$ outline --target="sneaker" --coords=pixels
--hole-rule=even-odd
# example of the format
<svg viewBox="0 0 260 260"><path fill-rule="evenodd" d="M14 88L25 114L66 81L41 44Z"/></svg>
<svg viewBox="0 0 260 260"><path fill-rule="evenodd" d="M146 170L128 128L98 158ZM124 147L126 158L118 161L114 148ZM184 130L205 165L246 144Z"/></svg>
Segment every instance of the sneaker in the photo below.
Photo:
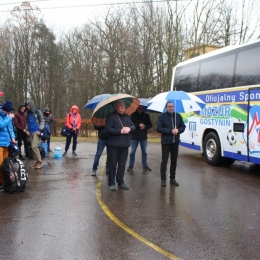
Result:
<svg viewBox="0 0 260 260"><path fill-rule="evenodd" d="M37 164L37 162L36 162L29 167L31 168L35 168L35 167Z"/></svg>
<svg viewBox="0 0 260 260"><path fill-rule="evenodd" d="M63 154L63 158L64 157L67 155L67 151L66 150Z"/></svg>
<svg viewBox="0 0 260 260"><path fill-rule="evenodd" d="M43 166L42 162L37 162L37 165L36 163L35 169L41 169Z"/></svg>
<svg viewBox="0 0 260 260"><path fill-rule="evenodd" d="M174 179L173 178L170 182L170 184L177 186L179 186L179 183Z"/></svg>
<svg viewBox="0 0 260 260"><path fill-rule="evenodd" d="M127 170L127 172L131 172L133 169L132 165L131 167L130 165Z"/></svg>
<svg viewBox="0 0 260 260"><path fill-rule="evenodd" d="M149 166L144 166L146 167L143 167L143 170L151 171L151 168L147 167Z"/></svg>
<svg viewBox="0 0 260 260"><path fill-rule="evenodd" d="M161 186L166 186L166 180L161 180Z"/></svg>
<svg viewBox="0 0 260 260"><path fill-rule="evenodd" d="M19 154L19 159L21 160L25 160L25 157L21 154Z"/></svg>
<svg viewBox="0 0 260 260"><path fill-rule="evenodd" d="M48 152L52 152L52 150L50 149L48 149Z"/></svg>
<svg viewBox="0 0 260 260"><path fill-rule="evenodd" d="M3 184L1 182L0 187L0 192L3 192Z"/></svg>
<svg viewBox="0 0 260 260"><path fill-rule="evenodd" d="M74 151L73 150L72 155L77 156L77 153Z"/></svg>
<svg viewBox="0 0 260 260"><path fill-rule="evenodd" d="M116 191L116 189L115 185L111 185L110 187L109 185L109 189L112 191Z"/></svg>
<svg viewBox="0 0 260 260"><path fill-rule="evenodd" d="M106 169L106 174L109 174L109 169Z"/></svg>
<svg viewBox="0 0 260 260"><path fill-rule="evenodd" d="M96 176L96 170L92 170L92 171L91 175L94 176Z"/></svg>
<svg viewBox="0 0 260 260"><path fill-rule="evenodd" d="M129 186L128 188L124 183L120 185L119 186L120 189L129 190Z"/></svg>

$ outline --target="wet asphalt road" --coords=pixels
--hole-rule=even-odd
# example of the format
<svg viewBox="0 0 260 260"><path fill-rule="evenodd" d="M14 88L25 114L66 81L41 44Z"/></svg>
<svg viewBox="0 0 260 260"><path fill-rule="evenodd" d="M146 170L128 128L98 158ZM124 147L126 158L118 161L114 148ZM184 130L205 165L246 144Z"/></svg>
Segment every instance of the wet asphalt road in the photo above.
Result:
<svg viewBox="0 0 260 260"><path fill-rule="evenodd" d="M107 179L104 168L106 155L101 156L97 177L90 176L96 147L96 143L78 143L78 157L73 158L70 152L67 158L53 159L53 152L44 161L44 168L40 170L29 170L29 178L26 191L19 194L0 193L0 259L103 259L232 259L260 259L260 169L249 164L237 163L228 168L210 166L206 164L200 153L180 147L177 174L178 187L171 186L167 181L167 187L161 187L159 171L160 163L160 144L148 143L148 162L153 172L142 171L140 149L137 150L136 162L133 173L125 173L125 183L130 187L130 191L118 190L114 192L108 190ZM64 143L52 143L52 148L59 145L64 151ZM29 166L31 161L24 163Z"/></svg>

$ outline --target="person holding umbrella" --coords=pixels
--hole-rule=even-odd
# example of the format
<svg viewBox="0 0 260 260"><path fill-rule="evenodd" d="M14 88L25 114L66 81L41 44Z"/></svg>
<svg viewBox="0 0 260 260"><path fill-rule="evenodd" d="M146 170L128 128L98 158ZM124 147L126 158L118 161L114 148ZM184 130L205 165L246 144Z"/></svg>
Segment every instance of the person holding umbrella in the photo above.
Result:
<svg viewBox="0 0 260 260"><path fill-rule="evenodd" d="M170 101L165 104L166 112L161 114L158 118L156 130L157 132L161 133L162 160L160 169L161 177L161 185L166 187L166 173L167 165L169 154L171 154L170 177L170 182L172 185L179 186L179 184L176 180L176 170L178 154L180 138L180 134L184 132L186 127L180 114L175 112L174 111L174 103Z"/></svg>
<svg viewBox="0 0 260 260"><path fill-rule="evenodd" d="M115 178L119 188L126 190L130 189L125 185L124 180L124 175L125 167L128 155L128 151L130 144L131 136L131 132L135 130L135 127L132 121L130 116L125 113L126 109L124 101L118 100L116 102L115 111L107 116L105 126L104 132L107 132L109 134L108 139L108 143L109 149L108 149L110 161L109 159L109 170L108 183L110 191L116 191Z"/></svg>

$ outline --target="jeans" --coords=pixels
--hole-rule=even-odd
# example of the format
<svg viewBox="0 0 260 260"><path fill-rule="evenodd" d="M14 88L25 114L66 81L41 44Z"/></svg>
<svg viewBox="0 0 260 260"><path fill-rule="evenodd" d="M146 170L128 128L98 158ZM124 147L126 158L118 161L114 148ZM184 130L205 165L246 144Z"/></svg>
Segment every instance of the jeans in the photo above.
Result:
<svg viewBox="0 0 260 260"><path fill-rule="evenodd" d="M130 159L129 166L133 167L135 162L135 153L139 143L140 143L141 150L142 154L142 163L143 167L144 167L148 166L147 161L147 139L143 140L131 140L131 146Z"/></svg>
<svg viewBox="0 0 260 260"><path fill-rule="evenodd" d="M166 173L167 165L169 154L171 154L170 174L170 180L175 179L176 173L177 160L178 156L179 145L178 143L174 143L172 144L163 144L161 145L162 151L162 158L160 172L161 170L161 180L166 180Z"/></svg>
<svg viewBox="0 0 260 260"><path fill-rule="evenodd" d="M109 161L108 144L108 139L99 139L97 143L97 148L96 153L94 159L94 163L92 169L93 170L97 170L97 168L99 165L99 160L102 154L105 147L107 147L107 153L106 168L108 171L109 167Z"/></svg>
<svg viewBox="0 0 260 260"><path fill-rule="evenodd" d="M109 167L108 186L115 185L115 178L116 176L116 181L120 187L124 182L124 178L125 166L127 160L128 154L128 147L116 147L110 146L108 151L109 153L109 161L110 169Z"/></svg>
<svg viewBox="0 0 260 260"><path fill-rule="evenodd" d="M73 151L75 151L77 146L77 141L78 131L74 131L70 134L72 135L66 136L66 140L65 151L67 152L70 146L72 136L73 138L72 152Z"/></svg>

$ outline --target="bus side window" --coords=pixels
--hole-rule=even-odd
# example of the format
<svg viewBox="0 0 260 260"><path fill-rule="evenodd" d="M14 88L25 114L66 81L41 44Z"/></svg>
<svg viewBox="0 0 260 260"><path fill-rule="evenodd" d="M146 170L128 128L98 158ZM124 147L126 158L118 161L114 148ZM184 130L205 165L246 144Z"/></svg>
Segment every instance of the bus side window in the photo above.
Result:
<svg viewBox="0 0 260 260"><path fill-rule="evenodd" d="M254 85L259 84L260 80L260 47L252 49L243 51L243 52L238 53L235 73L234 80L234 86L239 86Z"/></svg>
<svg viewBox="0 0 260 260"><path fill-rule="evenodd" d="M187 65L177 68L174 83L174 88L176 88L176 90L182 90L186 92L192 92L197 91L197 81L198 77L199 65L192 65L194 66L188 65Z"/></svg>
<svg viewBox="0 0 260 260"><path fill-rule="evenodd" d="M215 58L201 63L200 73L199 78L199 86L198 91L208 90L215 89L227 88L232 86L232 81L234 68L235 54L234 54L226 56L222 55L222 57Z"/></svg>

